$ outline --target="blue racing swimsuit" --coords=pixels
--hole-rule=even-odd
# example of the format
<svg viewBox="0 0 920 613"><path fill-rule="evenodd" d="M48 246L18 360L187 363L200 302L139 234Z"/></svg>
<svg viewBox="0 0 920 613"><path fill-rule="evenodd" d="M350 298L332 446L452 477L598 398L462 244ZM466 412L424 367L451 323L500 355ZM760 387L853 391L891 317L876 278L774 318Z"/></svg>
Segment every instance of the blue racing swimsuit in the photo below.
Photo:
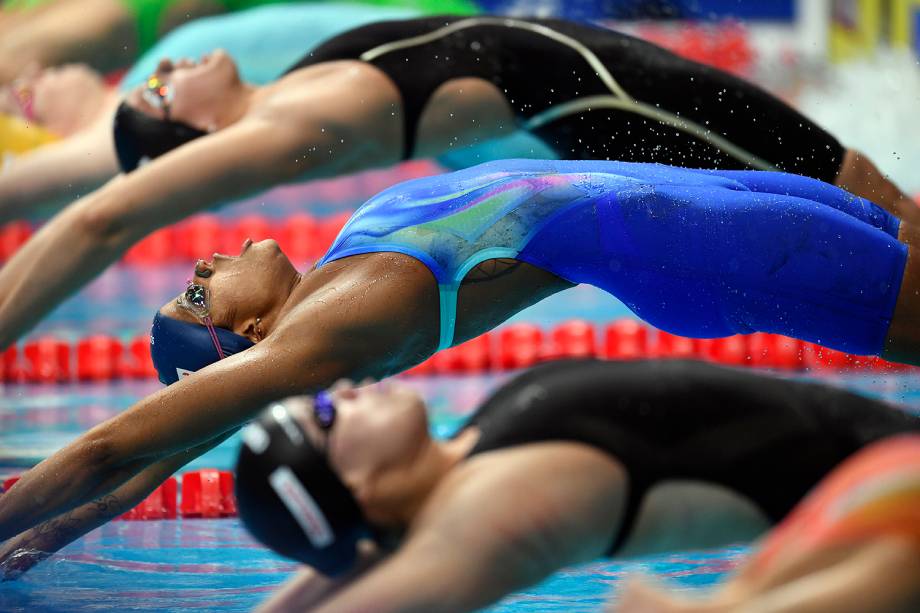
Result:
<svg viewBox="0 0 920 613"><path fill-rule="evenodd" d="M453 344L458 289L468 271L485 260L508 257L539 267L573 283L587 283L613 294L644 320L665 331L689 337L711 338L762 331L787 335L856 354L878 354L882 350L900 288L908 248L897 240L899 221L872 203L814 179L775 172L696 170L650 164L601 161L502 160L447 174L400 183L380 193L357 210L318 265L365 252L399 252L420 260L432 271L440 289L441 323L439 350Z"/></svg>

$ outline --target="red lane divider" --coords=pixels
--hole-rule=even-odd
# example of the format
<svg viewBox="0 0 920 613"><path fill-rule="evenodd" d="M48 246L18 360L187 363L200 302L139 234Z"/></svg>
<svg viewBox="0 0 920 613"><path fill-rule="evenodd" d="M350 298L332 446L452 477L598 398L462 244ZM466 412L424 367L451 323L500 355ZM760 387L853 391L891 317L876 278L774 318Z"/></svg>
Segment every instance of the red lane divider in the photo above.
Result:
<svg viewBox="0 0 920 613"><path fill-rule="evenodd" d="M176 225L156 231L129 249L122 258L123 263L145 266L208 259L216 252L234 255L239 253L245 239L250 238L255 242L268 238L275 238L293 261L316 260L327 250L351 214L341 213L327 218L317 219L305 214L298 214L279 220L274 220L258 215L249 215L235 219L224 219L212 214L200 214ZM0 263L7 261L23 246L33 233L31 225L25 222L15 222L0 227Z"/></svg>
<svg viewBox="0 0 920 613"><path fill-rule="evenodd" d="M169 477L163 484L158 487L140 503L129 511L115 519L130 520L176 519L177 515L178 483L176 477Z"/></svg>
<svg viewBox="0 0 920 613"><path fill-rule="evenodd" d="M641 359L649 356L649 329L639 321L631 319L624 319L613 322L605 328L605 355L606 359L627 360Z"/></svg>
<svg viewBox="0 0 920 613"><path fill-rule="evenodd" d="M77 345L77 378L82 381L106 381L121 378L123 371L121 366L123 359L124 349L123 345L118 339L104 335L95 335L79 341Z"/></svg>
<svg viewBox="0 0 920 613"><path fill-rule="evenodd" d="M72 344L58 338L47 336L25 341L21 347L12 346L0 355L0 381L10 383L64 383L76 379L82 381L108 381L127 378L156 378L156 372L152 364L149 335L139 335L125 344L115 337L106 335L94 335L77 341Z"/></svg>
<svg viewBox="0 0 920 613"><path fill-rule="evenodd" d="M234 476L232 472L212 469L202 469L184 473L179 479L172 475L132 509L115 518L121 520L151 520L183 518L203 518L236 517L237 510L234 494ZM19 480L20 476L13 476L3 481L0 487L0 494L9 490Z"/></svg>
<svg viewBox="0 0 920 613"><path fill-rule="evenodd" d="M516 323L483 335L436 354L404 373L409 376L476 373L524 368L549 359L597 357L618 360L657 358L698 359L732 366L769 368L785 370L837 370L901 372L913 367L891 363L876 357L854 356L813 344L777 335L762 333L714 339L691 339L656 330L634 319L622 319L601 328L582 320L566 321L546 331L534 324ZM94 335L71 343L49 336L28 340L20 347L13 346L0 355L0 381L11 383L58 383L72 381L107 381L129 378L156 378L150 354L149 335L141 335L125 343L112 336Z"/></svg>
<svg viewBox="0 0 920 613"><path fill-rule="evenodd" d="M24 381L31 383L53 383L64 382L70 379L71 375L70 363L71 351L70 346L65 342L52 337L42 337L30 343L25 344L23 350L25 361L24 368L19 372Z"/></svg>
<svg viewBox="0 0 920 613"><path fill-rule="evenodd" d="M553 328L550 335L550 344L540 356L544 359L550 359L558 357L573 358L590 358L598 355L595 327L591 323L581 320L572 320L561 324Z"/></svg>
<svg viewBox="0 0 920 613"><path fill-rule="evenodd" d="M493 364L497 370L508 370L527 367L537 363L540 358L541 348L544 342L544 333L537 325L522 323L508 326L499 331L498 340L497 356Z"/></svg>
<svg viewBox="0 0 920 613"><path fill-rule="evenodd" d="M228 471L220 471L213 469L204 469L184 474L182 480L182 496L180 510L182 517L187 518L195 517L202 518L208 518L227 517L236 515L236 506L233 497L233 474Z"/></svg>
<svg viewBox="0 0 920 613"><path fill-rule="evenodd" d="M732 366L768 368L784 370L836 370L902 372L914 367L889 362L877 357L855 356L783 336L765 333L758 333L713 339L691 339L656 330L633 318L615 321L600 329L586 321L574 320L561 323L547 333L537 325L526 323L513 324L435 355L404 373L408 376L481 372L484 352L490 352L491 371L503 371L527 367L548 359L598 356L614 360L657 359L698 359Z"/></svg>

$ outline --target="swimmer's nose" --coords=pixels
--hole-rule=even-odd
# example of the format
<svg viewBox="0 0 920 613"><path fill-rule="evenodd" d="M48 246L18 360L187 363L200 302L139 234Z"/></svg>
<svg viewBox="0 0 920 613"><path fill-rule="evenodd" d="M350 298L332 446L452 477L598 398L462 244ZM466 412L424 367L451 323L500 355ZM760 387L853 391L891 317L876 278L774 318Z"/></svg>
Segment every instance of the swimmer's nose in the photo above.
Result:
<svg viewBox="0 0 920 613"><path fill-rule="evenodd" d="M207 262L202 259L198 259L196 263L194 271L196 276L203 278L207 278L211 276L213 268L213 265Z"/></svg>
<svg viewBox="0 0 920 613"><path fill-rule="evenodd" d="M173 69L173 65L172 61L168 58L162 58L159 62L157 66L157 73L168 73Z"/></svg>

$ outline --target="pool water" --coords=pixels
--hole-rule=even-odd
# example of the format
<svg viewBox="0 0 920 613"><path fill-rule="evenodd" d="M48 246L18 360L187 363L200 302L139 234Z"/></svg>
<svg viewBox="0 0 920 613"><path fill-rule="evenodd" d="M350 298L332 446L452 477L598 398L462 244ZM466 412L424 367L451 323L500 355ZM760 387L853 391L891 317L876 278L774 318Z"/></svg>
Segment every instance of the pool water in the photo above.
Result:
<svg viewBox="0 0 920 613"><path fill-rule="evenodd" d="M0 611L250 611L293 572L295 567L252 541L236 519L191 520L112 522L80 539L17 580L0 584ZM0 385L0 477L15 474L39 461L89 428L114 415L160 387L156 381L123 381L106 384ZM741 545L712 551L671 554L627 562L603 560L558 572L541 584L508 597L488 610L495 612L550 611L595 611L614 595L624 576L634 572L650 572L670 578L683 588L697 590L716 584L743 558L746 548ZM49 333L70 340L93 333L112 334L126 339L148 330L153 311L181 290L191 268L191 264L156 267L119 266L110 270L66 303L36 329L32 335ZM507 374L457 377L411 378L429 402L433 432L446 437L490 390L507 378ZM626 308L611 297L591 288L579 287L553 297L516 316L512 321L527 321L549 326L572 316L599 323L630 315ZM831 376L841 384L880 397L920 407L920 385L911 375ZM190 464L185 470L206 467L231 469L239 442L237 435ZM221 213L228 216L251 213L279 214L265 198Z"/></svg>

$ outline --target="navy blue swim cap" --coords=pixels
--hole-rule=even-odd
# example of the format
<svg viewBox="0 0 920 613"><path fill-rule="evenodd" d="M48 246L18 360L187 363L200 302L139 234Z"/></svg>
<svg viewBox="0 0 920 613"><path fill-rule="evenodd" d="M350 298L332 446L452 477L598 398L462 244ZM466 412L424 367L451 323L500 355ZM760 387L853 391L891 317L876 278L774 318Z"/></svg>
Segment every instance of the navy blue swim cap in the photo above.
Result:
<svg viewBox="0 0 920 613"><path fill-rule="evenodd" d="M118 161L123 172L127 173L136 169L144 159L153 159L208 133L184 123L154 118L122 102L119 106L114 117L113 134Z"/></svg>
<svg viewBox="0 0 920 613"><path fill-rule="evenodd" d="M374 531L367 521L355 497L330 466L324 453L317 449L299 423L289 413L284 404L277 403L265 410L255 422L244 428L236 469L236 498L239 517L249 532L264 544L279 554L308 565L329 576L335 576L350 569L357 560L359 539L375 537Z"/></svg>
<svg viewBox="0 0 920 613"><path fill-rule="evenodd" d="M190 323L169 317L157 312L154 318L151 333L151 352L153 364L157 371L160 382L169 385L183 377L218 361L219 356L208 329L202 325ZM254 343L247 338L225 329L215 328L220 346L226 357L252 347Z"/></svg>

